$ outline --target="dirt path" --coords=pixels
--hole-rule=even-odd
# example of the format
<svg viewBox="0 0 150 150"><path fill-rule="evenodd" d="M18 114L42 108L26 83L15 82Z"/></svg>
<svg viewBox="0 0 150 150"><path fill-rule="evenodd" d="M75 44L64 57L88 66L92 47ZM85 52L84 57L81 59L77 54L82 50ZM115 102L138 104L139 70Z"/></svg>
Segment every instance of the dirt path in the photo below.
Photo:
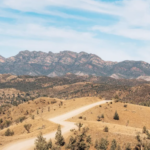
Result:
<svg viewBox="0 0 150 150"><path fill-rule="evenodd" d="M98 105L104 104L105 103L110 101L108 100L102 100L104 101L97 102L80 108L67 113L56 117L54 118L49 119L49 121L53 122L57 124L59 124L63 126L62 130L62 134L64 134L68 132L72 129L76 128L75 123L66 121L64 120L68 120L68 119L80 114L87 110L92 108ZM34 146L34 143L36 138L31 138L33 139L29 139L16 142L17 143L12 143L8 145L1 149L4 150L30 150L30 148ZM56 131L45 135L43 136L47 139L51 139L49 138L53 139L55 136Z"/></svg>

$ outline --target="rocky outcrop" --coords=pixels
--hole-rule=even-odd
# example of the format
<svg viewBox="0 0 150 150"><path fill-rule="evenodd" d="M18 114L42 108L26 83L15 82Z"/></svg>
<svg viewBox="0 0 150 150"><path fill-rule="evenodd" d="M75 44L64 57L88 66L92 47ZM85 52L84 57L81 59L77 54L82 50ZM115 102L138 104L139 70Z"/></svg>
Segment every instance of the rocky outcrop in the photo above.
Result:
<svg viewBox="0 0 150 150"><path fill-rule="evenodd" d="M51 77L60 76L64 75L69 72L70 73L83 76L84 75L106 76L109 76L115 78L137 78L140 76L150 76L150 64L140 61L128 61L118 62L105 61L96 55L83 52L77 53L69 51L63 51L59 53L53 53L51 52L47 53L39 51L40 52L34 51L31 52L27 50L25 51L21 51L18 55L5 59L4 57L0 56L0 72L1 74L8 73L16 75L33 75L31 76L43 75Z"/></svg>

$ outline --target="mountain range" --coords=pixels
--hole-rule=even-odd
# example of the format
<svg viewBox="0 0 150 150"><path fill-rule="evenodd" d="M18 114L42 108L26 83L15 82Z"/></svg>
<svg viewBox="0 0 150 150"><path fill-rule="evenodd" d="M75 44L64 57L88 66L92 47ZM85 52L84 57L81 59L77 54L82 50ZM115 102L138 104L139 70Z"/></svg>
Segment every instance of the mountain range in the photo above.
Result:
<svg viewBox="0 0 150 150"><path fill-rule="evenodd" d="M89 54L85 52L76 53L76 52L67 51L63 51L59 53L53 53L51 52L47 53L39 51L40 52L34 51L30 52L32 51L25 50L20 52L15 56L9 57L11 58L5 58L1 56L0 57L0 74L6 74L23 75L40 76L42 75L52 77L58 76L62 76L68 73L70 73L81 76L89 75L98 76L107 76L118 79L122 78L129 79L136 78L141 79L150 80L150 64L142 61L126 61L118 62L106 61L102 60L99 56L93 54Z"/></svg>

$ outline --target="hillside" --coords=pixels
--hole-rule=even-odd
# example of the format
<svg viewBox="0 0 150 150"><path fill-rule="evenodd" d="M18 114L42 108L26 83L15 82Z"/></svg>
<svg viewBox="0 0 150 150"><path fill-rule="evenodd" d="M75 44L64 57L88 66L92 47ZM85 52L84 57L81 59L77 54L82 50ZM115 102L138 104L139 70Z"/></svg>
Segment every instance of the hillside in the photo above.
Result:
<svg viewBox="0 0 150 150"><path fill-rule="evenodd" d="M116 78L127 78L125 79L137 78L141 76L150 76L150 64L140 61L129 61L117 62L105 61L96 55L83 52L77 53L69 51L63 51L59 53L55 53L49 52L49 53L33 51L34 52L27 51L22 51L18 54L9 58L4 58L0 55L0 73L3 74L8 74L8 73L16 75L30 75L34 76L41 75L52 77L65 75L66 73L70 73L78 75L85 75L106 76L110 76Z"/></svg>
<svg viewBox="0 0 150 150"><path fill-rule="evenodd" d="M55 77L53 78L45 76L17 76L9 74L3 74L5 75L0 75L0 105L4 105L4 104L17 106L17 105L30 100L33 100L40 97L46 97L64 99L68 100L68 99L84 97L92 97L94 96L103 98L108 99L112 99L117 96L120 100L128 102L136 103L137 104L150 105L149 101L150 99L149 93L150 89L150 82L144 81L145 80L125 79L118 79L118 80L108 77L83 76L79 76L71 74L66 74L65 76L59 77Z"/></svg>

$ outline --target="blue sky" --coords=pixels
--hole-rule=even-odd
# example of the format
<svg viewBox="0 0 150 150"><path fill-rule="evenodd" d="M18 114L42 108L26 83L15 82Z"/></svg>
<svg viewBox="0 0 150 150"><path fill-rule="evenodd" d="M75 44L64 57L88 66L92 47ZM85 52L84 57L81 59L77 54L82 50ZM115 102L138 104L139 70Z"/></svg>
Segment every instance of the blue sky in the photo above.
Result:
<svg viewBox="0 0 150 150"><path fill-rule="evenodd" d="M20 51L25 50L33 51L33 50L46 52L51 51L55 53L65 50L69 50L79 52L83 51L96 54L105 60L117 61L130 60L141 60L150 62L149 56L150 54L150 0L41 0L0 0L0 55L7 57L15 55Z"/></svg>

